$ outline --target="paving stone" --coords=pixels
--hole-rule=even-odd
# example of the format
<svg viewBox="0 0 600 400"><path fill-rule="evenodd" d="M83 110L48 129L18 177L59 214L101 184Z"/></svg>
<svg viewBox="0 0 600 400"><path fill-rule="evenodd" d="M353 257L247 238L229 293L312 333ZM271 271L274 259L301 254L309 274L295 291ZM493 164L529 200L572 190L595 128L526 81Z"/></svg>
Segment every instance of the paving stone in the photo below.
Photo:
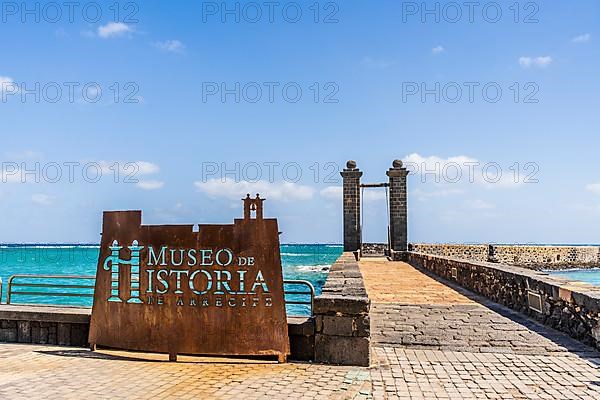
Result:
<svg viewBox="0 0 600 400"><path fill-rule="evenodd" d="M373 398L388 399L396 398L417 399L600 399L600 384L599 353L567 336L529 320L512 311L424 274L405 263L392 263L382 259L364 259L359 263L371 301L371 329L376 367L372 373Z"/></svg>
<svg viewBox="0 0 600 400"><path fill-rule="evenodd" d="M102 350L95 352L79 348L0 343L0 399L77 399L81 398L198 399L372 399L369 368L343 367L303 363L278 364L270 361L190 357L180 356L180 361L176 363L168 362L165 355L149 354Z"/></svg>
<svg viewBox="0 0 600 400"><path fill-rule="evenodd" d="M85 349L10 343L0 343L0 399L78 399L82 398L191 399L289 399L361 400L422 399L600 399L600 354L562 334L539 325L501 307L429 277L401 263L386 263L373 259L367 267L361 262L366 288L373 300L370 317L373 363L370 368L332 366L309 363L279 364L267 361L190 357L180 356L178 363L166 362L168 356L103 350L93 353ZM30 326L31 334L56 342L65 340L65 334L78 335L84 332L67 332L61 327L39 324ZM0 327L0 340L17 339L17 325ZM348 337L347 352L356 351L353 345L355 337ZM335 326L344 333L346 326Z"/></svg>

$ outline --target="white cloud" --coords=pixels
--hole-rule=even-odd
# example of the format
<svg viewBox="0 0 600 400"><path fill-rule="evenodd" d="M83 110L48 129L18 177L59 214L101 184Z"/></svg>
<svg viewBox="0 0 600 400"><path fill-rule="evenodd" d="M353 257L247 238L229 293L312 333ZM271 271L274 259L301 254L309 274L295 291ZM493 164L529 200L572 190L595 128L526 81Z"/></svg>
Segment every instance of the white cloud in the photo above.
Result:
<svg viewBox="0 0 600 400"><path fill-rule="evenodd" d="M157 173L160 171L160 167L156 164L150 162L142 161L138 161L134 163L139 167L138 174L143 175L148 175Z"/></svg>
<svg viewBox="0 0 600 400"><path fill-rule="evenodd" d="M73 166L76 170L84 167L92 169L88 171L91 177L97 172L101 177L108 180L113 179L120 181L125 181L134 182L141 177L155 174L160 171L160 167L156 164L145 161L130 162L112 161L80 161L78 166ZM35 182L35 176L31 173L27 173L27 168L33 168L33 163L28 164L11 161L0 164L0 183L30 183ZM23 153L14 153L15 160L29 158L37 158L41 157L41 153L31 151L27 151ZM159 181L148 181L139 183L138 187L149 190L149 186L156 186ZM67 175L67 167L65 166L62 171Z"/></svg>
<svg viewBox="0 0 600 400"><path fill-rule="evenodd" d="M12 164L6 164L2 163L4 164L0 168L0 183L25 183L25 179L22 176L21 168Z"/></svg>
<svg viewBox="0 0 600 400"><path fill-rule="evenodd" d="M108 176L115 175L118 169L119 175L133 179L138 176L152 175L160 172L160 167L156 164L145 161L126 162L118 161L106 161L102 160L97 162L100 167L103 176Z"/></svg>
<svg viewBox="0 0 600 400"><path fill-rule="evenodd" d="M577 203L575 204L569 204L568 206L573 209L585 213L588 218L589 214L600 215L600 204L594 205L593 205Z"/></svg>
<svg viewBox="0 0 600 400"><path fill-rule="evenodd" d="M48 195L44 194L33 194L31 198L32 202L39 205L48 206L54 204L55 197L53 196Z"/></svg>
<svg viewBox="0 0 600 400"><path fill-rule="evenodd" d="M20 89L19 87L14 81L11 77L4 76L0 76L0 93L18 93Z"/></svg>
<svg viewBox="0 0 600 400"><path fill-rule="evenodd" d="M542 56L538 57L519 57L519 64L524 68L529 68L533 66L540 68L545 68L549 66L553 61L552 57L548 56Z"/></svg>
<svg viewBox="0 0 600 400"><path fill-rule="evenodd" d="M510 188L517 187L524 183L524 179L515 179L514 174L496 163L481 162L476 159L462 155L452 157L444 158L437 156L424 157L416 153L413 153L403 158L405 166L411 173L420 176L423 183L448 184L471 183L478 184L490 188ZM423 199L430 197L424 193L420 195Z"/></svg>
<svg viewBox="0 0 600 400"><path fill-rule="evenodd" d="M386 199L384 188L368 188L360 191L363 198L364 202L374 202ZM330 186L323 189L319 192L321 196L327 199L332 200L342 201L343 195L343 186Z"/></svg>
<svg viewBox="0 0 600 400"><path fill-rule="evenodd" d="M474 162L478 162L478 160L470 157L461 155L444 158L438 156L434 156L424 157L416 153L412 153L402 159L406 163L413 163L422 164L424 163L428 165L442 164L455 163L461 164Z"/></svg>
<svg viewBox="0 0 600 400"><path fill-rule="evenodd" d="M430 191L425 191L420 189L416 189L411 193L420 201L427 201L432 198L437 198L463 194L465 190L457 189L441 189Z"/></svg>
<svg viewBox="0 0 600 400"><path fill-rule="evenodd" d="M468 202L467 201L467 206L472 209L479 210L487 210L494 209L495 205L491 203L490 203L483 200L477 199L476 200L472 200Z"/></svg>
<svg viewBox="0 0 600 400"><path fill-rule="evenodd" d="M449 180L444 178L450 178L451 181L457 173L463 177L459 180L465 180L465 172L467 173L466 178L469 179L469 167L479 165L479 160L462 155L445 158L434 156L424 157L417 153L413 153L403 158L404 165L409 171L413 171L419 175L438 181Z"/></svg>
<svg viewBox="0 0 600 400"><path fill-rule="evenodd" d="M56 30L55 29L54 33L56 37L61 38L65 38L69 36L65 29L64 28L60 28Z"/></svg>
<svg viewBox="0 0 600 400"><path fill-rule="evenodd" d="M97 33L99 37L104 38L110 38L123 36L134 31L132 27L124 23L120 22L110 22L105 25L98 27Z"/></svg>
<svg viewBox="0 0 600 400"><path fill-rule="evenodd" d="M189 222L190 218L194 217L193 211L189 209L182 203L178 202L174 206L166 208L157 208L153 209L149 215L149 221L154 221L157 223L163 223L167 222L172 223L185 223ZM239 210L239 201L236 206Z"/></svg>
<svg viewBox="0 0 600 400"><path fill-rule="evenodd" d="M592 192L592 193L600 195L600 183L596 183L592 184L586 185L586 190Z"/></svg>
<svg viewBox="0 0 600 400"><path fill-rule="evenodd" d="M14 83L14 80L12 78L4 76L0 76L0 84L7 84Z"/></svg>
<svg viewBox="0 0 600 400"><path fill-rule="evenodd" d="M374 188L370 189L366 189L360 194L363 196L363 200L366 202L376 202L387 199L386 198L385 191L385 189L381 188Z"/></svg>
<svg viewBox="0 0 600 400"><path fill-rule="evenodd" d="M445 51L444 47L440 45L439 45L431 49L433 54L439 54Z"/></svg>
<svg viewBox="0 0 600 400"><path fill-rule="evenodd" d="M327 199L337 200L341 201L342 200L343 192L343 187L341 186L330 186L321 190L320 193L321 196Z"/></svg>
<svg viewBox="0 0 600 400"><path fill-rule="evenodd" d="M512 189L520 187L525 183L526 178L523 176L515 176L514 172L500 169L497 169L497 166L492 166L489 163L490 168L483 170L477 170L475 177L475 183L479 184L488 189ZM532 177L530 183L534 183L535 177Z"/></svg>
<svg viewBox="0 0 600 400"><path fill-rule="evenodd" d="M219 179L211 179L205 182L198 181L193 183L198 191L206 194L211 197L217 198L218 197L234 200L238 200L244 198L249 192L253 197L256 193L260 193L261 197L274 200L285 201L292 201L307 200L313 197L315 190L311 187L289 182L280 182L272 183L264 181L252 182L243 181L239 182L228 179L223 180Z"/></svg>
<svg viewBox="0 0 600 400"><path fill-rule="evenodd" d="M394 63L390 61L382 59L378 59L368 56L364 58L363 57L362 64L367 67L377 69L386 69L394 65Z"/></svg>
<svg viewBox="0 0 600 400"><path fill-rule="evenodd" d="M95 35L94 31L90 30L84 30L80 32L80 35L85 38L94 38L95 36Z"/></svg>
<svg viewBox="0 0 600 400"><path fill-rule="evenodd" d="M145 181L146 180L141 180L136 184L136 188L137 187L144 190L156 190L160 189L166 184L162 181L153 180L149 180Z"/></svg>
<svg viewBox="0 0 600 400"><path fill-rule="evenodd" d="M586 33L573 38L572 41L574 43L586 43L590 41L592 36L590 33Z"/></svg>
<svg viewBox="0 0 600 400"><path fill-rule="evenodd" d="M177 40L168 40L164 41L160 41L155 43L154 44L155 47L162 51L176 53L183 53L186 47L181 41Z"/></svg>
<svg viewBox="0 0 600 400"><path fill-rule="evenodd" d="M95 86L89 86L85 88L85 98L90 99L95 99L99 97L100 96L101 98L100 88Z"/></svg>
<svg viewBox="0 0 600 400"><path fill-rule="evenodd" d="M29 149L26 149L28 150L13 152L9 152L5 153L7 158L13 161L21 160L26 159L37 159L41 158L43 154L40 152Z"/></svg>

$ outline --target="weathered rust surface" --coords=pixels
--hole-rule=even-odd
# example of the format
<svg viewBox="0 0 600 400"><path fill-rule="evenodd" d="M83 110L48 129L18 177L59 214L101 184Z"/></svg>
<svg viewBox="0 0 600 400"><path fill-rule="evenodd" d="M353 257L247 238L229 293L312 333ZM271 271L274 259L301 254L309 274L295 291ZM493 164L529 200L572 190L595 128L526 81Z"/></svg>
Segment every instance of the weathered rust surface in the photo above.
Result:
<svg viewBox="0 0 600 400"><path fill-rule="evenodd" d="M177 354L220 355L272 355L283 361L290 352L286 318L277 219L262 219L262 199L256 199L245 198L244 219L236 219L232 225L200 225L198 232L194 232L194 225L172 226L145 226L141 224L141 211L105 212L89 338L90 344L123 349ZM135 266L124 264L135 258L135 244L140 247L139 299L137 299ZM121 262L115 269L115 241L123 248L118 251ZM165 260L160 257L160 252L166 245ZM226 265L231 253L233 257L232 265ZM111 290L114 286L118 275L118 290ZM250 263L250 257L254 257L254 265L243 265ZM217 252L222 265L217 265ZM256 219L251 218L250 213L256 213Z"/></svg>

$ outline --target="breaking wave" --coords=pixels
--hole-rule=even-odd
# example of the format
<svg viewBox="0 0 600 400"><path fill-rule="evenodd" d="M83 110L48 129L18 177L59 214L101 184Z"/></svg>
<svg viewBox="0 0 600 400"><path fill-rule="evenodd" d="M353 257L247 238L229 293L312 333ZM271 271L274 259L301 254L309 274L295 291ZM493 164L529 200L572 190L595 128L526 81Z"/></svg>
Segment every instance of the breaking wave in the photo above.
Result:
<svg viewBox="0 0 600 400"><path fill-rule="evenodd" d="M293 268L299 271L306 272L328 272L332 266L327 264L328 265L325 264L321 265L300 265L292 267Z"/></svg>

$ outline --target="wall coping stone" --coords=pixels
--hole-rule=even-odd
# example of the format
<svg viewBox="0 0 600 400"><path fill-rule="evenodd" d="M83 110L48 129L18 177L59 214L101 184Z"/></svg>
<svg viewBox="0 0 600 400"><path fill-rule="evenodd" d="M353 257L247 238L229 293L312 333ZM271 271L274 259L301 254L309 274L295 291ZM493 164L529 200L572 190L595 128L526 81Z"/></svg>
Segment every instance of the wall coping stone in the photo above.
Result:
<svg viewBox="0 0 600 400"><path fill-rule="evenodd" d="M414 252L475 261L485 261L494 263L507 264L542 270L560 270L574 268L586 269L600 267L600 245L576 245L562 244L558 245L548 244L503 244L489 243L467 244L443 243L409 243L409 250Z"/></svg>
<svg viewBox="0 0 600 400"><path fill-rule="evenodd" d="M556 245L550 244L507 244L485 243L419 243L412 243L411 241L410 245L421 246L438 246L442 245L447 246L470 246L474 247L481 246L489 246L491 245L495 247L519 247L542 248L592 248L594 249L600 247L599 245L574 245L560 244Z"/></svg>
<svg viewBox="0 0 600 400"><path fill-rule="evenodd" d="M316 325L315 330L315 361L330 364L362 366L370 366L370 303L357 260L353 252L344 252L332 266L321 295L315 298L314 311Z"/></svg>
<svg viewBox="0 0 600 400"><path fill-rule="evenodd" d="M91 308L59 307L36 305L10 305L2 304L0 307L0 320L28 321L33 322L50 322L80 324L90 324ZM287 318L289 334L307 336L314 335L314 318L310 317L303 317L291 316Z"/></svg>
<svg viewBox="0 0 600 400"><path fill-rule="evenodd" d="M522 267L496 263L475 261L449 257L440 256L414 252L408 252L414 254L432 259L443 259L465 264L469 264L500 271L511 275L524 277L530 279L535 283L550 285L557 288L566 289L582 296L587 297L591 300L599 302L598 307L600 307L600 287L583 282L571 280L557 276L553 276L546 272L534 270Z"/></svg>
<svg viewBox="0 0 600 400"><path fill-rule="evenodd" d="M32 321L33 322L50 322L80 324L90 324L91 309L85 308L63 307L40 306L32 305L0 305L0 320Z"/></svg>
<svg viewBox="0 0 600 400"><path fill-rule="evenodd" d="M344 252L332 266L330 270L329 275L322 289L321 295L315 298L315 305L314 314L332 314L343 313L354 314L369 313L370 303L364 283L362 275L355 257L352 252Z"/></svg>

